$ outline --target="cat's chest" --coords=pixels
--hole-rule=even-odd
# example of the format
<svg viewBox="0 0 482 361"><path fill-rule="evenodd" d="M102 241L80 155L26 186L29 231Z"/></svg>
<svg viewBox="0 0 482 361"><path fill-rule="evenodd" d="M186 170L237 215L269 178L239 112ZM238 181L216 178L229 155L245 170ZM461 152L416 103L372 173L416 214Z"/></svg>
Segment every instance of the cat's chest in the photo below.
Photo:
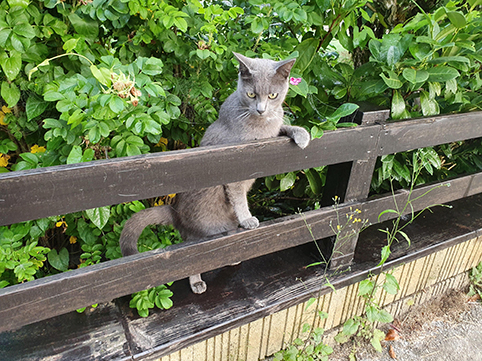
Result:
<svg viewBox="0 0 482 361"><path fill-rule="evenodd" d="M243 140L255 140L275 137L279 135L280 130L282 123L281 119L279 117L265 118L258 118L254 117L248 120L240 130L240 135Z"/></svg>

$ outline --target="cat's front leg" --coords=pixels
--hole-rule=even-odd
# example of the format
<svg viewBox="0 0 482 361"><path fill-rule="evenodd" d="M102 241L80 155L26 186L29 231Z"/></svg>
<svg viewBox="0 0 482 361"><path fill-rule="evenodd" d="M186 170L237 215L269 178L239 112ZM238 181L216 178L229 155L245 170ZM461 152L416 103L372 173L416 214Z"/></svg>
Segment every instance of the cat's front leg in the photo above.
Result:
<svg viewBox="0 0 482 361"><path fill-rule="evenodd" d="M248 229L254 229L259 226L259 222L257 218L251 215L248 205L247 200L247 193L251 187L255 180L248 180L240 182L231 183L224 186L227 197L233 208L239 223L243 228Z"/></svg>
<svg viewBox="0 0 482 361"><path fill-rule="evenodd" d="M301 148L303 149L307 147L311 139L310 134L303 128L298 126L282 125L280 131L280 135L286 135L292 139L293 139L296 144Z"/></svg>

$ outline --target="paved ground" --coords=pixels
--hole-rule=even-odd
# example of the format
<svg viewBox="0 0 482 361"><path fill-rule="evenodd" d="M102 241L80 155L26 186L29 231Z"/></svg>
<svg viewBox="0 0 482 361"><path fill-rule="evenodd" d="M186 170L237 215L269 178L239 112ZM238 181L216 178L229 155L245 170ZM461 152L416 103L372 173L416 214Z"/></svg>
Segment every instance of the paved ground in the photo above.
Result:
<svg viewBox="0 0 482 361"><path fill-rule="evenodd" d="M421 330L410 336L401 338L399 340L388 342L382 355L374 355L358 358L358 361L394 361L388 351L390 346L392 346L392 351L397 360L402 361L478 361L482 360L482 306L479 302L468 305L468 310L462 312L457 319L445 319L441 318L430 321L429 319L424 323Z"/></svg>
<svg viewBox="0 0 482 361"><path fill-rule="evenodd" d="M408 314L402 316L400 320L395 320L392 327L396 340L383 342L383 350L381 354L374 351L371 345L367 343L357 348L356 361L363 361L482 361L482 305L480 301L469 300L465 293L457 291L452 291L442 296L437 298L424 305L414 306ZM353 343L341 345L336 345L334 353L330 356L329 361L341 361L349 360L349 355L353 347ZM386 333L389 328L383 329Z"/></svg>

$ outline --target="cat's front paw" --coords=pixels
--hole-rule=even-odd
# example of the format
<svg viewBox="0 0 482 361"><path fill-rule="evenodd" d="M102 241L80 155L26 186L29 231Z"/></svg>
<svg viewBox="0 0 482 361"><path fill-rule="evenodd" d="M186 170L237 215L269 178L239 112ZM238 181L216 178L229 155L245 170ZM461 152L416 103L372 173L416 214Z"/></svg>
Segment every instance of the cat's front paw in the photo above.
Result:
<svg viewBox="0 0 482 361"><path fill-rule="evenodd" d="M259 226L259 222L257 218L253 216L241 222L240 223L241 227L247 229L254 229L258 227Z"/></svg>
<svg viewBox="0 0 482 361"><path fill-rule="evenodd" d="M310 135L305 129L300 127L293 135L294 135L293 139L298 146L302 149L306 148L308 145L311 139Z"/></svg>

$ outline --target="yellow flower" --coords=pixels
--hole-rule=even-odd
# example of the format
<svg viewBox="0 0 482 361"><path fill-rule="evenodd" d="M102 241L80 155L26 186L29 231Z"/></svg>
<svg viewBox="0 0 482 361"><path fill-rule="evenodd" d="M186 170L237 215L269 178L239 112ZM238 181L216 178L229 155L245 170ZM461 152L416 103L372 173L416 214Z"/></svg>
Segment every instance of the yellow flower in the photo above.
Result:
<svg viewBox="0 0 482 361"><path fill-rule="evenodd" d="M70 244L75 244L77 241L77 237L73 236L71 236L69 240Z"/></svg>
<svg viewBox="0 0 482 361"><path fill-rule="evenodd" d="M175 194L169 194L168 196L169 198L173 198L177 195Z"/></svg>
<svg viewBox="0 0 482 361"><path fill-rule="evenodd" d="M67 226L67 225L65 221L63 219L62 221L58 221L56 224L57 229L59 227L65 226L66 228Z"/></svg>
<svg viewBox="0 0 482 361"><path fill-rule="evenodd" d="M340 225L337 225L337 229L338 231L342 228L341 227Z"/></svg>
<svg viewBox="0 0 482 361"><path fill-rule="evenodd" d="M5 154L0 153L0 167L4 167L8 166L8 161L10 158L10 156Z"/></svg>
<svg viewBox="0 0 482 361"><path fill-rule="evenodd" d="M160 198L158 201L154 203L154 206L160 206L164 205L164 203Z"/></svg>
<svg viewBox="0 0 482 361"><path fill-rule="evenodd" d="M0 111L0 125L2 125L6 126L8 124L4 122L5 115L4 113Z"/></svg>
<svg viewBox="0 0 482 361"><path fill-rule="evenodd" d="M159 141L156 145L156 146L161 148L163 151L167 150L168 140L167 138L161 137Z"/></svg>
<svg viewBox="0 0 482 361"><path fill-rule="evenodd" d="M31 148L31 153L42 153L46 151L46 148L42 146L34 145Z"/></svg>

